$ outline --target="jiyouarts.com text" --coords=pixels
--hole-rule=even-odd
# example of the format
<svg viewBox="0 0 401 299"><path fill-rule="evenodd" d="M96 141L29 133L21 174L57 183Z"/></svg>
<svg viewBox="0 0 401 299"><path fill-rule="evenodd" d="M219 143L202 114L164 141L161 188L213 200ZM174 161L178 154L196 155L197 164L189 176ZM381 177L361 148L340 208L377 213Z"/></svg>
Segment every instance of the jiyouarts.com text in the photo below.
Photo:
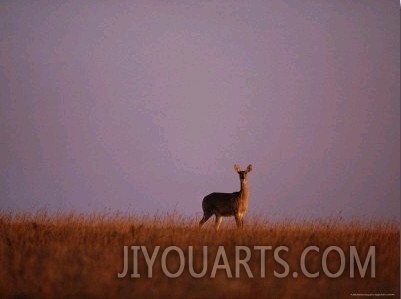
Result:
<svg viewBox="0 0 401 299"><path fill-rule="evenodd" d="M132 278L148 277L152 278L155 264L160 263L163 274L170 278L180 277L186 268L191 276L195 278L201 278L207 276L214 278L219 270L225 272L228 278L238 278L245 274L248 278L253 278L255 273L251 271L250 262L258 263L258 276L264 279L270 270L276 278L284 278L290 275L296 278L300 275L310 278L314 278L324 275L331 278L336 278L342 275L348 275L352 278L358 275L362 278L366 276L375 277L375 260L376 250L375 246L370 246L365 258L361 258L355 246L350 246L346 253L339 246L332 246L322 249L316 246L309 246L304 248L298 259L298 271L291 271L287 256L291 253L289 248L285 246L271 247L273 246L235 246L235 255L228 255L224 246L219 246L213 255L209 251L207 246L202 246L202 254L195 254L194 246L189 246L184 250L177 246L169 246L162 250L157 245L150 250L145 246L123 246L123 270L116 274L120 279L128 275ZM316 268L316 258L313 266L309 261L308 256L319 254L319 264ZM281 271L273 270L273 267L267 267L268 260L278 264ZM147 271L140 272L138 265L141 259L146 263ZM195 270L194 259L201 259L202 268ZM329 254L338 266L334 270L329 265ZM211 265L207 262L211 255L211 260L215 262ZM235 260L230 262L230 258Z"/></svg>

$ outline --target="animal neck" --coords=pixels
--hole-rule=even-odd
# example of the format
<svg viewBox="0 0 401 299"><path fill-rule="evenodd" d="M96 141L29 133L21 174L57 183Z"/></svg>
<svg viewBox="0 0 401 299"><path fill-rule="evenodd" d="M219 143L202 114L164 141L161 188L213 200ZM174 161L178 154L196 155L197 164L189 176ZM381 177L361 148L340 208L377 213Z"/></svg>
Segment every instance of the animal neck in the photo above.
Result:
<svg viewBox="0 0 401 299"><path fill-rule="evenodd" d="M248 194L248 186L247 188L246 180L242 180L240 181L241 183L241 188L240 190L241 196L247 198Z"/></svg>

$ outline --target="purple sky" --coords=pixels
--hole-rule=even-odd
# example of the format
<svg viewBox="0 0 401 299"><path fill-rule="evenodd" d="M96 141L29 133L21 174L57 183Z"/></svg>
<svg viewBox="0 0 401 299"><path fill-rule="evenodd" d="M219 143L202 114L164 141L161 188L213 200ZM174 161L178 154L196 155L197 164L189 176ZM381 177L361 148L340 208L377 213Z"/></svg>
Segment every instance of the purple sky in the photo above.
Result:
<svg viewBox="0 0 401 299"><path fill-rule="evenodd" d="M88 212L107 209L151 214L167 210L200 216L202 197L214 191L231 192L239 190L239 178L232 168L236 162L244 169L250 162L255 167L248 177L250 200L248 212L272 219L282 218L311 219L333 216L400 219L400 9L397 1L357 0L331 1L266 1L151 1L1 1L0 6L0 195L0 210L29 211L41 209Z"/></svg>

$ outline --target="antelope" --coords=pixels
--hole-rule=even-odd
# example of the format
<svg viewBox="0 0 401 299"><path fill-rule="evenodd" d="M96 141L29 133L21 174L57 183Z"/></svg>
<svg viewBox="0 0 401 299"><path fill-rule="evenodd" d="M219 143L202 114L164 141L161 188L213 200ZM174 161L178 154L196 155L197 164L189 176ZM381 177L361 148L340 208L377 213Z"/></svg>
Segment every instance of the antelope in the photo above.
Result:
<svg viewBox="0 0 401 299"><path fill-rule="evenodd" d="M247 175L252 169L252 165L250 164L245 171L240 170L240 168L236 163L233 168L239 175L241 186L240 191L231 193L212 193L204 197L202 202L203 216L199 224L200 229L206 221L213 215L215 215L215 227L216 231L218 230L220 225L222 221L222 217L234 216L236 221L237 228L243 228L243 217L247 209L248 205L248 197L249 193L248 188L246 182Z"/></svg>

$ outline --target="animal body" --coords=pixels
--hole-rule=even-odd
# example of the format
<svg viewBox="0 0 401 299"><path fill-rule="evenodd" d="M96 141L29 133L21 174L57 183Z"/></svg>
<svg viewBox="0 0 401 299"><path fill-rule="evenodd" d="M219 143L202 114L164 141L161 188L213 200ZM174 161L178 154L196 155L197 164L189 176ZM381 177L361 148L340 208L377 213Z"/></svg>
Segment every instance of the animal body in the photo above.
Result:
<svg viewBox="0 0 401 299"><path fill-rule="evenodd" d="M240 191L231 193L212 193L204 197L202 204L203 213L203 217L199 223L199 227L202 227L205 222L212 216L215 215L215 228L217 231L222 221L222 217L234 216L236 221L238 229L243 227L243 217L246 211L248 206L248 202L249 192L246 179L248 174L252 169L252 164L248 165L247 170L241 170L239 166L235 164L234 169L239 175L241 186Z"/></svg>

